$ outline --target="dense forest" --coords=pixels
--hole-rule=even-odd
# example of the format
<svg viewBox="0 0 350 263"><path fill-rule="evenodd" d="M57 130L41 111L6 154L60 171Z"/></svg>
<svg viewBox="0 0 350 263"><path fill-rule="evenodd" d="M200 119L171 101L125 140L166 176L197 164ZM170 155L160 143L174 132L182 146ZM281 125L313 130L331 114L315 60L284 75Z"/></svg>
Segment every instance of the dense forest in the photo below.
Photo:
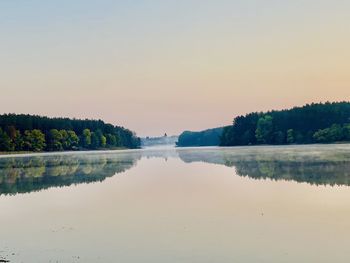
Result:
<svg viewBox="0 0 350 263"><path fill-rule="evenodd" d="M221 146L251 145L268 144L298 144L321 143L326 143L350 141L350 102L338 102L328 103L318 103L308 104L302 107L295 107L289 110L271 111L263 113L259 112L250 113L244 116L239 116L235 118L232 125L224 128L220 142Z"/></svg>
<svg viewBox="0 0 350 263"><path fill-rule="evenodd" d="M64 118L52 118L32 115L16 114L5 114L0 116L0 151L8 152L15 151L31 151L35 152L46 151L81 150L113 149L118 148L138 148L140 145L140 139L132 132L125 128L106 123L101 120L84 120Z"/></svg>
<svg viewBox="0 0 350 263"><path fill-rule="evenodd" d="M220 143L220 137L222 133L224 128L220 127L220 128L209 129L207 130L196 132L189 131L185 131L179 136L178 140L179 141L175 144L180 147L185 147L206 146L218 146Z"/></svg>

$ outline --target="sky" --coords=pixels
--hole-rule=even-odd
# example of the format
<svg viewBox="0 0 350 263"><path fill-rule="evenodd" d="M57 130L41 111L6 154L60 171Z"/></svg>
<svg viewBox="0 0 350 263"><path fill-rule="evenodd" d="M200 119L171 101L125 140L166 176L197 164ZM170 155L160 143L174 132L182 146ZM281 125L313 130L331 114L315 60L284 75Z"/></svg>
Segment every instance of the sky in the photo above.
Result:
<svg viewBox="0 0 350 263"><path fill-rule="evenodd" d="M178 134L185 130L196 130L229 125L235 116L254 111L288 108L314 102L350 100L350 1L334 0L325 1L321 0L241 0L155 0L151 1L73 0L34 1L30 0L0 0L0 113L25 113L59 117L93 118L129 128L141 136L157 136L166 134Z"/></svg>

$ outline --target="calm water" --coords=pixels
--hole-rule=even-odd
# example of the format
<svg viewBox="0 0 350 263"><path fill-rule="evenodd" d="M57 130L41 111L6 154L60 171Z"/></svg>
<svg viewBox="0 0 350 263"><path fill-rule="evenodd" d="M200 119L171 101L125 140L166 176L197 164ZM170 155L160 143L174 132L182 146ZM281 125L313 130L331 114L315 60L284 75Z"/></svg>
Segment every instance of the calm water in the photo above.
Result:
<svg viewBox="0 0 350 263"><path fill-rule="evenodd" d="M160 263L233 262L350 262L350 145L326 146L256 147L232 148L151 149L130 151L87 153L45 154L0 158L0 259L7 259L11 262L140 262Z"/></svg>

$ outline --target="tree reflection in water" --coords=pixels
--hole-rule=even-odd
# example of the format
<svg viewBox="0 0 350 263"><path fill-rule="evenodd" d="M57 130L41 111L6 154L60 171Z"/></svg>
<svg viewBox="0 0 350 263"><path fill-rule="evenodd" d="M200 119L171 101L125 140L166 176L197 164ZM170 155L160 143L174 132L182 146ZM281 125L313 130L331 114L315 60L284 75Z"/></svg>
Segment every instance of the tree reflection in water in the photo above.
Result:
<svg viewBox="0 0 350 263"><path fill-rule="evenodd" d="M350 185L350 147L347 145L331 145L327 146L300 146L278 147L250 147L222 148L221 150L209 149L200 151L182 150L178 150L180 158L185 162L203 162L219 164L235 168L237 175L255 179L290 180L298 182L305 182L314 185Z"/></svg>
<svg viewBox="0 0 350 263"><path fill-rule="evenodd" d="M165 160L169 158L179 158L186 163L197 162L203 162L223 165L235 168L237 175L256 179L289 180L317 185L350 185L350 145L326 145L322 146L298 146L276 147L244 147L222 148L207 148L143 150L120 152L81 153L38 155L0 158L0 195L13 195L19 193L26 193L56 187L60 187L83 183L100 182L116 174L121 173L133 167L142 158L161 158Z"/></svg>
<svg viewBox="0 0 350 263"><path fill-rule="evenodd" d="M0 195L8 194L25 193L42 190L52 187L60 187L83 183L100 182L118 173L124 172L134 166L141 157L139 153L135 152L131 154L67 154L35 156L0 158Z"/></svg>

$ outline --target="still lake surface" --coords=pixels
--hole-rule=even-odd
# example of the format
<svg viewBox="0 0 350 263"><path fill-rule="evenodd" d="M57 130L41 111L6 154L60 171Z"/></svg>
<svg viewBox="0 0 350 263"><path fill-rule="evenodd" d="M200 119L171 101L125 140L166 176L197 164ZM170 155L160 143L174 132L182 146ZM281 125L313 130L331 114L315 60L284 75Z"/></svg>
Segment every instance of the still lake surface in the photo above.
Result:
<svg viewBox="0 0 350 263"><path fill-rule="evenodd" d="M350 262L350 145L338 145L287 146L279 147L191 148L153 148L139 150L50 154L39 154L0 157L0 259L6 259L12 262L127 262L175 263L232 262Z"/></svg>

